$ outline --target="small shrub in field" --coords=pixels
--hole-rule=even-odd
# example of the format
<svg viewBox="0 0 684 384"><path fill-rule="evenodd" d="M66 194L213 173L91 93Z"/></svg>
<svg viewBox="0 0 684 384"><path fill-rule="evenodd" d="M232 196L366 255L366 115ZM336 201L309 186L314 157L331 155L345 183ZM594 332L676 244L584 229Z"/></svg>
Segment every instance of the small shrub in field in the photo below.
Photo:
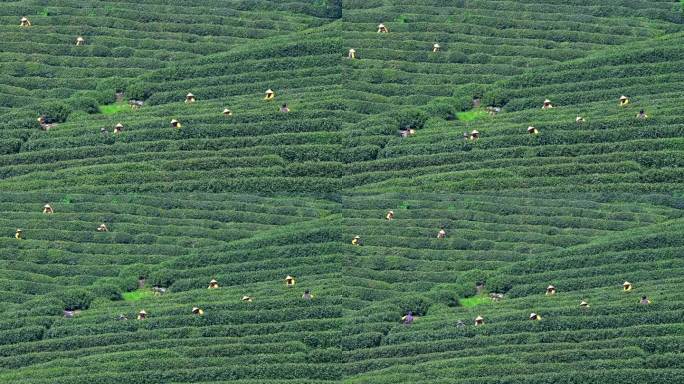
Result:
<svg viewBox="0 0 684 384"><path fill-rule="evenodd" d="M94 298L94 294L90 290L83 288L68 288L57 294L64 304L64 309L68 310L87 309Z"/></svg>
<svg viewBox="0 0 684 384"><path fill-rule="evenodd" d="M55 101L53 102L47 102L40 106L39 111L39 115L45 116L50 118L57 122L62 122L66 121L69 115L73 110L71 106L67 104L62 102Z"/></svg>
<svg viewBox="0 0 684 384"><path fill-rule="evenodd" d="M82 111L90 114L99 113L99 107L98 102L95 98L82 96L78 96L70 99L68 101L74 111L75 110Z"/></svg>
<svg viewBox="0 0 684 384"><path fill-rule="evenodd" d="M398 129L418 129L422 128L425 124L429 116L426 113L419 109L409 109L399 113L396 119L398 124Z"/></svg>

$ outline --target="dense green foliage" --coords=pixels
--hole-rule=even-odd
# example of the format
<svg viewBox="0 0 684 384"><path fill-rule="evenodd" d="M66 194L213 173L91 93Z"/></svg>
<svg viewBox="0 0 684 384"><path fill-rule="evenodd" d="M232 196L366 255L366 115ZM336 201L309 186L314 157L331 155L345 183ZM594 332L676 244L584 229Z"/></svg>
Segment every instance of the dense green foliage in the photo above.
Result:
<svg viewBox="0 0 684 384"><path fill-rule="evenodd" d="M684 21L679 0L560 1L464 0L262 0L18 1L0 6L0 282L0 382L5 383L385 383L677 383L684 377L684 278L684 124L681 103L684 92ZM411 326L400 321L409 310L417 317ZM266 89L275 90L275 101L263 100ZM296 277L295 287L285 287L286 275ZM19 27L22 15L31 19L31 27ZM542 321L527 320L531 311L542 315ZM629 105L618 106L621 94L630 97ZM379 22L390 28L387 34L376 32ZM547 285L556 285L556 295L545 295ZM309 302L301 297L307 288L315 295ZM56 124L40 127L38 115ZM54 208L54 214L41 213L46 202ZM219 289L207 289L211 278L219 281ZM190 91L197 97L194 103L183 102ZM192 315L193 305L202 308L204 316ZM540 109L548 97L556 108ZM626 280L634 285L628 293L621 288ZM143 308L149 318L135 320ZM363 246L351 245L358 234ZM649 119L635 118L644 109Z"/></svg>

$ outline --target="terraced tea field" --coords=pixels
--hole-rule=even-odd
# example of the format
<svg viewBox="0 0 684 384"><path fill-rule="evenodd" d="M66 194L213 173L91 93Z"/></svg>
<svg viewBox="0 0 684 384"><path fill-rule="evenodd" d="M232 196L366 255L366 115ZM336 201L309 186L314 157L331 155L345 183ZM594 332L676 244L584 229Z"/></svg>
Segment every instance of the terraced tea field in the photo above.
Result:
<svg viewBox="0 0 684 384"><path fill-rule="evenodd" d="M23 384L136 383L340 383L678 383L684 378L684 187L684 118L684 18L681 2L644 0L593 1L403 0L206 1L193 4L176 0L50 2L21 0L3 2L0 10L0 248L0 382Z"/></svg>

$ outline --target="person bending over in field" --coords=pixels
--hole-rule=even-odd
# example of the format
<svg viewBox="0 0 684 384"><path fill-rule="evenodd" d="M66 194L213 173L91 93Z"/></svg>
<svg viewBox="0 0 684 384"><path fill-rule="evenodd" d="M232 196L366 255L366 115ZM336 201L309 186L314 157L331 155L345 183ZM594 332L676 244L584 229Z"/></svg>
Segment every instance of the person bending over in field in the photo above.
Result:
<svg viewBox="0 0 684 384"><path fill-rule="evenodd" d="M648 116L643 109L636 115L636 117L637 119L644 120L648 118Z"/></svg>
<svg viewBox="0 0 684 384"><path fill-rule="evenodd" d="M144 320L146 319L148 314L147 313L145 310L142 310L138 313L137 320Z"/></svg>
<svg viewBox="0 0 684 384"><path fill-rule="evenodd" d="M414 317L411 310L407 313L407 315L403 316L402 319L404 325L410 325L412 324L414 320Z"/></svg>
<svg viewBox="0 0 684 384"><path fill-rule="evenodd" d="M309 301L313 299L313 295L311 293L309 289L305 290L303 296L302 294L302 299Z"/></svg>
<svg viewBox="0 0 684 384"><path fill-rule="evenodd" d="M286 105L288 104L283 104L280 108L280 112L282 113L286 113L290 112L290 110L288 106Z"/></svg>
<svg viewBox="0 0 684 384"><path fill-rule="evenodd" d="M362 245L362 241L360 237L358 235L354 237L351 242L352 245L358 246Z"/></svg>
<svg viewBox="0 0 684 384"><path fill-rule="evenodd" d="M648 296L642 296L641 301L640 299L640 304L645 305L651 304L651 301L646 297Z"/></svg>
<svg viewBox="0 0 684 384"><path fill-rule="evenodd" d="M442 239L446 238L446 230L445 232L444 228L441 228L438 233L437 236L438 239Z"/></svg>
<svg viewBox="0 0 684 384"><path fill-rule="evenodd" d="M619 101L619 105L621 106L625 106L629 104L629 99L625 96L624 95L620 97Z"/></svg>
<svg viewBox="0 0 684 384"><path fill-rule="evenodd" d="M265 92L265 95L264 100L272 100L275 98L275 94L273 90L269 89Z"/></svg>
<svg viewBox="0 0 684 384"><path fill-rule="evenodd" d="M498 113L501 112L501 108L499 107L494 107L490 106L486 108L486 109L489 115L494 116Z"/></svg>
<svg viewBox="0 0 684 384"><path fill-rule="evenodd" d="M399 131L399 135L403 138L405 138L411 136L415 134L415 129L402 129Z"/></svg>
<svg viewBox="0 0 684 384"><path fill-rule="evenodd" d="M55 119L48 117L44 115L40 115L37 119L42 130L47 131L49 131L55 124Z"/></svg>
<svg viewBox="0 0 684 384"><path fill-rule="evenodd" d="M296 282L295 278L289 275L287 275L285 279L285 283L286 287L290 288L295 286Z"/></svg>

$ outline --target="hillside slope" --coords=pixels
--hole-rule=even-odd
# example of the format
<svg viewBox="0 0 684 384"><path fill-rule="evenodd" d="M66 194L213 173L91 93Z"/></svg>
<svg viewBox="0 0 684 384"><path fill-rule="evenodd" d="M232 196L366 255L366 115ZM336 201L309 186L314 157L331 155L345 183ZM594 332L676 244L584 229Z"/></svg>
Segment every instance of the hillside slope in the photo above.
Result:
<svg viewBox="0 0 684 384"><path fill-rule="evenodd" d="M0 9L0 298L0 382L24 384L137 383L597 383L677 383L684 377L684 278L683 98L684 24L681 2L664 0L572 1L453 0L401 1L377 0L209 1L193 4L176 0L47 2L6 1ZM30 18L31 27L19 27L21 16ZM276 92L273 100L264 99L267 88ZM409 312L415 317L410 325L402 320ZM555 108L541 109L546 98ZM376 32L381 22L390 32Z"/></svg>
<svg viewBox="0 0 684 384"><path fill-rule="evenodd" d="M299 380L309 379L357 382L425 381L448 380L495 382L504 374L513 382L564 379L577 374L578 363L593 380L604 380L606 372L619 376L637 375L641 382L678 375L675 352L681 345L681 295L669 288L681 286L682 212L653 196L638 202L627 195L598 203L581 196L530 197L473 195L392 195L348 197L337 203L227 195L126 198L52 195L55 214L46 217L20 201L45 197L15 195L3 232L24 218L25 241L3 240L4 312L0 379L12 383L113 382L129 379L144 382L208 382L220 379ZM110 301L122 284L134 290L139 275L171 291L161 296L143 295L141 299L125 294L123 301ZM87 305L75 318L61 319L62 305ZM409 309L419 317L410 328L397 321ZM105 218L110 225L110 233L96 233L91 226ZM295 288L287 288L282 281L288 273L298 279ZM491 302L485 292L505 292L503 301ZM353 247L347 240L363 233L363 247ZM544 315L538 324L525 320L531 311ZM189 312L194 304L207 312L199 319ZM388 208L394 208L395 220L389 223L382 218ZM206 290L211 277L222 283L219 290ZM303 289L313 290L313 302L300 299ZM132 320L142 308L150 315L147 321ZM548 284L558 287L555 297L543 295ZM440 226L448 232L446 240L433 238ZM476 281L486 281L482 296L475 294ZM634 283L632 292L621 292L624 279ZM640 295L648 295L653 305L638 305ZM471 321L481 314L487 322L475 328ZM579 301L588 300L592 308L581 310ZM529 375L536 367L553 373ZM244 294L255 298L251 303L240 302ZM131 320L116 321L121 313ZM630 365L642 367L635 374Z"/></svg>
<svg viewBox="0 0 684 384"><path fill-rule="evenodd" d="M220 52L210 50L194 56L175 56L132 77L120 72L106 55L100 62L89 62L81 56L101 46L97 40L78 48L60 40L49 44L80 61L75 68L64 61L62 72L46 72L46 83L25 73L10 73L16 65L11 61L4 64L9 76L35 79L41 88L60 90L64 96L43 92L37 93L51 101L22 102L23 107L10 109L0 125L0 173L3 177L2 190L56 190L88 193L201 191L206 192L334 192L389 180L395 188L403 184L395 179L444 175L443 167L461 164L461 171L482 167L482 158L506 160L525 151L533 155L539 143L576 152L576 156L591 156L590 150L576 145L597 143L583 136L566 137L574 127L574 113L587 114L590 123L580 130L589 131L606 118L620 132L620 140L607 138L612 144L641 138L640 126L628 117L639 104L652 110L660 102L657 93L675 103L677 92L681 92L678 74L682 26L671 2L622 1L619 6L584 5L560 6L555 2L515 7L513 2L499 1L392 5L383 2L343 3L342 19L309 16L321 5L263 5L250 10L197 8L182 12L209 13L205 25L199 20L193 32L224 37L228 32L216 29L215 13L253 32L240 15L270 20L263 25L273 29L248 42L222 43ZM504 105L504 112L519 111L524 106L538 108L546 97L562 107L540 120L541 114L502 114L494 121L483 119L472 123L443 120L471 108L474 99L480 99L483 105ZM42 112L55 114L55 100L62 99L69 119L45 133L37 129L36 116ZM423 107L425 129L417 136L401 142L395 135L401 124L413 124L414 108ZM83 91L68 84L52 85L53 79L79 80L78 67L101 72L105 79L92 78ZM146 98L144 107L134 112L124 105L110 104L116 91L123 91L123 98ZM621 113L603 110L625 92L639 101ZM14 35L43 36L42 18L35 18L31 28L11 27ZM545 126L537 142L524 135L527 126L546 122L557 125L563 132ZM483 130L483 139L475 145L462 145L463 130ZM519 180L511 179L496 187L474 185L457 190L486 190L515 187ZM582 82L564 85L596 64L604 68ZM128 22L125 27L156 36L153 25ZM598 103L570 111L567 105L581 99ZM188 28L189 15L173 19L178 28ZM262 101L265 90L274 89L277 97L271 102ZM378 22L385 22L392 32L385 34L375 32ZM587 185L567 172L562 172L571 185ZM510 134L489 136L492 123ZM96 100L107 113L87 113ZM199 102L190 105L183 103L186 93L193 93ZM125 125L122 134L110 135L117 122ZM443 184L430 182L427 190L445 190ZM350 47L357 50L357 60L345 58ZM286 102L292 113L285 115L277 111ZM441 52L430 52L433 41L442 44ZM180 131L169 126L172 118L181 121ZM26 60L34 56L14 54L7 57ZM229 119L221 115L225 107L234 113ZM192 47L212 46L197 39ZM521 121L516 127L504 120ZM177 33L175 38L188 38L187 34ZM619 68L607 69L624 59ZM90 11L99 16L99 5ZM333 14L329 5L323 16ZM665 137L677 135L670 128ZM627 173L624 168L607 172ZM632 162L630 171L640 172ZM118 45L104 40L103 46ZM67 19L72 25L81 19ZM398 123L396 117L409 116Z"/></svg>

